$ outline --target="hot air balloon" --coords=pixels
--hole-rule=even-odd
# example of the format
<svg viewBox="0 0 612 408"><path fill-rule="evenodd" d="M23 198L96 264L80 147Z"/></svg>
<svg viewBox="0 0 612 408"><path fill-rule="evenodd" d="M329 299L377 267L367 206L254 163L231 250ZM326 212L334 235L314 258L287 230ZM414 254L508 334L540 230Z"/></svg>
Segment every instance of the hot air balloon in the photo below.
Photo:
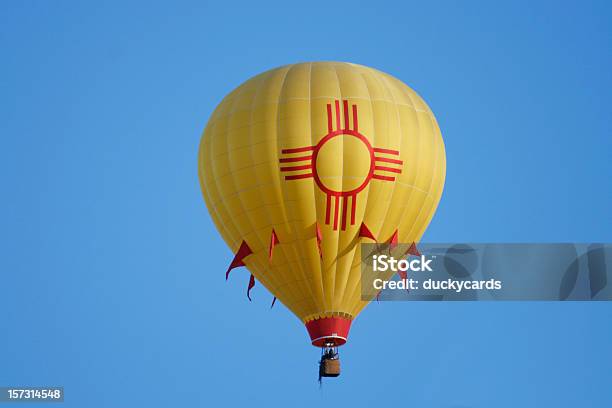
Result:
<svg viewBox="0 0 612 408"><path fill-rule="evenodd" d="M324 375L338 375L337 347L346 344L352 322L371 299L362 301L360 286L361 243L388 242L418 242L434 214L443 190L446 162L442 137L433 113L418 94L399 80L376 69L346 62L314 62L287 65L264 72L246 81L222 100L208 121L199 148L199 178L205 202L217 229L235 255L226 273L226 279L234 267L245 266L251 273L247 296L257 280L304 323L314 346L322 348Z"/></svg>

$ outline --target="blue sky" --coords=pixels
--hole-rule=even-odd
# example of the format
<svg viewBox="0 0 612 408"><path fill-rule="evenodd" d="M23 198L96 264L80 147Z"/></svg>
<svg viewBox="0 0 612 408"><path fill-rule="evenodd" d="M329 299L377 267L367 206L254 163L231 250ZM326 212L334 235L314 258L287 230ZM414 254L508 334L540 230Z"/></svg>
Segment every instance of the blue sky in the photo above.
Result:
<svg viewBox="0 0 612 408"><path fill-rule="evenodd" d="M446 188L438 211L424 238L431 242L612 242L612 173L611 169L612 11L608 2L275 2L80 2L4 1L0 6L0 86L1 184L0 273L2 277L0 348L0 385L64 385L67 407L193 406L312 406L318 404L350 406L479 407L611 407L612 309L608 303L380 303L369 306L354 324L349 345L343 348L343 376L318 387L316 380L317 350L310 346L303 326L281 305L269 310L271 296L259 285L253 291L254 302L246 300L247 271L236 271L227 283L223 275L232 255L215 231L199 191L196 156L200 135L212 110L225 94L254 74L282 64L313 60L342 60L372 66L399 77L422 95L436 114L445 139L448 161Z"/></svg>

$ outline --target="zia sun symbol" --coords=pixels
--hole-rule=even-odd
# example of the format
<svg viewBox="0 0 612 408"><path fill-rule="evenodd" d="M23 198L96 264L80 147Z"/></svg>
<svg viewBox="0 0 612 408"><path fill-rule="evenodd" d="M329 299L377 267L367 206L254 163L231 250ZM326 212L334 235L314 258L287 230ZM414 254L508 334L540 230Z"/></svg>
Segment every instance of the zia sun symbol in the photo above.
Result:
<svg viewBox="0 0 612 408"><path fill-rule="evenodd" d="M343 101L344 128L341 124L341 116L340 101L336 99L334 104L335 116L332 110L332 104L327 104L327 118L328 126L327 133L316 145L286 149L281 150L283 157L278 160L281 164L280 171L290 173L285 176L285 180L295 180L313 178L318 188L326 194L326 209L325 224L329 226L332 221L331 216L332 200L333 198L333 229L338 230L339 218L341 217L341 229L346 230L348 207L348 201L351 200L350 219L351 226L355 224L355 215L357 195L369 184L372 179L391 182L395 181L395 174L400 174L403 161L393 157L399 157L400 152L395 150L373 147L367 138L358 131L358 114L357 105L352 104L352 129L349 122L349 104L347 100ZM335 160L327 154L334 149L325 149L326 144L343 136L350 141L359 145L361 150L366 149L365 154L369 159L359 161L364 168L363 174L351 189L344 190L330 184L317 167L318 160ZM340 214L340 202L342 202L342 210ZM343 160L351 160L347 156Z"/></svg>

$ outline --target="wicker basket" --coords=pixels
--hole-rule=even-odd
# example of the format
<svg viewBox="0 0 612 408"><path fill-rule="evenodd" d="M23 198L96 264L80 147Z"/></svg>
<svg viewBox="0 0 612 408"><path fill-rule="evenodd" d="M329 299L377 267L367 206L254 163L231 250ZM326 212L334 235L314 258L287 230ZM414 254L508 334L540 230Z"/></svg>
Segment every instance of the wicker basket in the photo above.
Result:
<svg viewBox="0 0 612 408"><path fill-rule="evenodd" d="M340 359L326 359L321 362L320 368L322 377L336 377L340 375Z"/></svg>

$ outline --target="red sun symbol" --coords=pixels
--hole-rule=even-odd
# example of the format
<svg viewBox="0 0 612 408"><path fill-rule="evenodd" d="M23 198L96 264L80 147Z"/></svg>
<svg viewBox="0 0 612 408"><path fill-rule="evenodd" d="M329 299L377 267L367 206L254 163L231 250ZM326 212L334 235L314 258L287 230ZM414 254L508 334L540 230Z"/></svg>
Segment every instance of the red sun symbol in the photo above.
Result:
<svg viewBox="0 0 612 408"><path fill-rule="evenodd" d="M373 147L365 136L358 131L358 114L357 105L352 104L352 129L349 123L349 105L347 100L343 100L344 129L341 125L340 101L335 99L335 116L332 111L332 104L327 104L328 133L315 145L281 150L283 155L289 156L278 159L281 164L280 171L293 173L285 176L285 180L295 180L313 178L319 189L327 195L325 224L330 226L331 218L332 197L334 201L333 229L338 230L339 216L341 216L341 230L346 229L349 198L351 202L350 219L351 226L355 224L355 214L357 194L363 190L369 183L373 179L384 181L396 181L393 173L400 174L403 161L389 156L399 156L400 151ZM342 136L346 136L354 138L366 148L369 155L369 169L363 178L362 182L354 188L347 191L339 191L328 186L324 182L317 169L317 161L324 145L333 139ZM342 202L342 212L340 213L340 202ZM300 153L308 153L305 155L295 155ZM291 163L285 167L281 165ZM368 165L365 161L364 166Z"/></svg>

